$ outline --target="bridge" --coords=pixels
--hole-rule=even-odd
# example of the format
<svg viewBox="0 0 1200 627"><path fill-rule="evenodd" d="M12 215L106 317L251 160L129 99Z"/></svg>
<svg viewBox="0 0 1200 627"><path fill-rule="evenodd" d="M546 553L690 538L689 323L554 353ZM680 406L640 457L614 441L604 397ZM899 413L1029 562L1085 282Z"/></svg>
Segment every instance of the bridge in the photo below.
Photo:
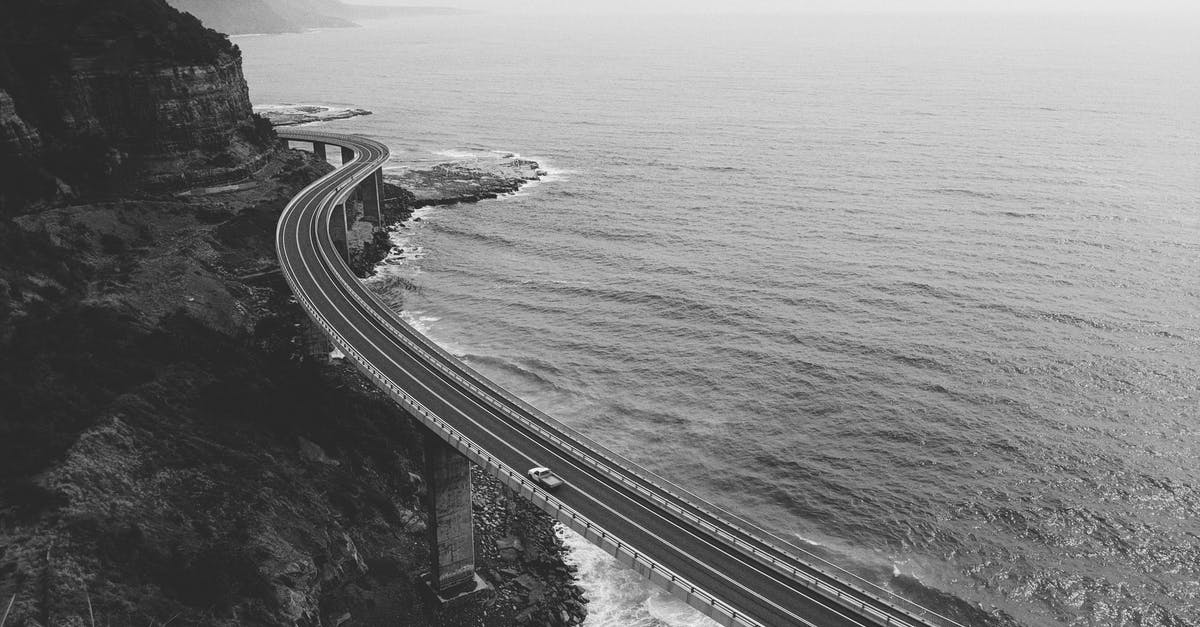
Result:
<svg viewBox="0 0 1200 627"><path fill-rule="evenodd" d="M363 137L291 130L279 132L280 139L311 144L321 157L329 145L341 147L344 165L302 190L285 208L277 225L276 242L281 269L296 298L313 322L355 366L427 428L426 468L430 497L431 587L448 597L475 587L468 460L624 564L722 625L749 627L852 625L953 626L957 623L860 578L707 502L598 444L510 394L445 351L404 322L357 279L346 263L347 204L361 202L363 214L379 219L381 196L381 167L390 154L382 143ZM566 484L550 493L528 479L524 472L536 466L550 467Z"/></svg>

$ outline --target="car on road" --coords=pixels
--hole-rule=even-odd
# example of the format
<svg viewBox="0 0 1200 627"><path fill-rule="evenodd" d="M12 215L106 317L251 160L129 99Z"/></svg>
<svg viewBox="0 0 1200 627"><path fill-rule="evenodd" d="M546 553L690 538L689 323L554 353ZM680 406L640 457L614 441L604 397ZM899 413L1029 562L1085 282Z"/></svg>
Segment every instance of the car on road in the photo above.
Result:
<svg viewBox="0 0 1200 627"><path fill-rule="evenodd" d="M540 485L547 490L553 490L564 484L563 480L553 473L550 469L543 467L536 467L529 470L527 474L534 482Z"/></svg>

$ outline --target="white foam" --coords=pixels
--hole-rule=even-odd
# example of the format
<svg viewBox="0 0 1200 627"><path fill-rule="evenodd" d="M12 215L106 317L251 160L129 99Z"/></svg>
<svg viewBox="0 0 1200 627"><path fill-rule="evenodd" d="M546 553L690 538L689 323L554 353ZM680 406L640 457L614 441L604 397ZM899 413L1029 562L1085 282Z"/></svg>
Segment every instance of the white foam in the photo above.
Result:
<svg viewBox="0 0 1200 627"><path fill-rule="evenodd" d="M466 353L465 349L437 337L433 332L434 323L441 321L440 317L429 315L420 310L402 310L399 315L407 324L432 341L444 350L461 359Z"/></svg>
<svg viewBox="0 0 1200 627"><path fill-rule="evenodd" d="M806 537L797 532L793 532L793 535L801 541L807 544L814 546L823 546L821 542L816 541Z"/></svg>
<svg viewBox="0 0 1200 627"><path fill-rule="evenodd" d="M391 252L385 261L390 264L398 264L404 261L418 260L424 257L426 252L423 247L410 245L411 241L417 234L417 230L422 222L428 221L436 209L436 205L415 209L406 221L400 224L398 228L389 231L389 240L396 249Z"/></svg>
<svg viewBox="0 0 1200 627"><path fill-rule="evenodd" d="M373 275L363 280L366 285L374 287L378 283L387 283L388 279L398 277L406 278L420 274L419 261L425 258L427 252L424 247L413 245L412 241L417 233L417 228L421 223L412 219L420 216L423 221L432 208L423 208L415 211L411 217L397 228L389 230L388 237L393 248L377 266Z"/></svg>
<svg viewBox="0 0 1200 627"><path fill-rule="evenodd" d="M577 171L558 168L550 164L542 158L536 157L531 157L527 159L538 163L538 170L545 172L546 174L540 177L539 181L531 181L531 184L536 183L557 182L569 180L569 176L579 173ZM518 155L514 158L523 158Z"/></svg>
<svg viewBox="0 0 1200 627"><path fill-rule="evenodd" d="M471 160L476 161L480 158L477 153L465 150L453 149L449 149L445 150L437 151L434 154L457 160Z"/></svg>
<svg viewBox="0 0 1200 627"><path fill-rule="evenodd" d="M429 320L424 320L423 311L417 311L405 310L400 313L402 319L417 331L432 339L430 332Z"/></svg>
<svg viewBox="0 0 1200 627"><path fill-rule="evenodd" d="M622 566L612 557L577 534L559 525L558 532L568 550L565 560L577 567L578 584L586 591L588 615L583 627L715 627L716 623L649 582L633 571Z"/></svg>
<svg viewBox="0 0 1200 627"><path fill-rule="evenodd" d="M540 159L532 158L531 161L536 161L539 165L538 170L546 173L536 179L526 179L517 192L500 196L501 199L511 197L522 197L529 196L531 191L535 188L545 183L554 183L569 180L568 175L577 173L575 171L555 168L545 165ZM514 158L523 158L515 153L504 153L514 155Z"/></svg>

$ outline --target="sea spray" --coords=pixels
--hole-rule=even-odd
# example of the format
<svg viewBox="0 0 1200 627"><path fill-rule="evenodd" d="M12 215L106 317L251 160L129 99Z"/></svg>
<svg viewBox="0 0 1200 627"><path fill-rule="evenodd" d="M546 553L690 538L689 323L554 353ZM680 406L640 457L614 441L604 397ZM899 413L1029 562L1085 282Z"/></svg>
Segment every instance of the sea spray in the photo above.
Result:
<svg viewBox="0 0 1200 627"><path fill-rule="evenodd" d="M583 627L715 627L716 623L654 585L632 570L624 567L612 557L576 533L559 525L559 536L569 551L564 560L577 567L578 584L586 591L588 600L588 615Z"/></svg>

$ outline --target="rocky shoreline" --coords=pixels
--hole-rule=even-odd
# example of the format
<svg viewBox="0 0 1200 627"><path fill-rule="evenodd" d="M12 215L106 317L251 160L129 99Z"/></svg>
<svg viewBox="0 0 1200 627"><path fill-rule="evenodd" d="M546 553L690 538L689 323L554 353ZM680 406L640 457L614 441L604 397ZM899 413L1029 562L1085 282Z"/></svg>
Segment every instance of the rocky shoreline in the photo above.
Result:
<svg viewBox="0 0 1200 627"><path fill-rule="evenodd" d="M385 175L386 181L404 190L406 200L412 208L463 203L472 203L514 193L528 183L542 180L548 173L536 161L520 158L510 154L497 158L493 163L468 165L460 162L440 163L426 169L411 169Z"/></svg>
<svg viewBox="0 0 1200 627"><path fill-rule="evenodd" d="M291 126L317 122L345 119L361 116L372 115L372 111L359 108L338 108L320 105L277 104L279 105L257 105L253 107L254 112L267 120L274 126Z"/></svg>

